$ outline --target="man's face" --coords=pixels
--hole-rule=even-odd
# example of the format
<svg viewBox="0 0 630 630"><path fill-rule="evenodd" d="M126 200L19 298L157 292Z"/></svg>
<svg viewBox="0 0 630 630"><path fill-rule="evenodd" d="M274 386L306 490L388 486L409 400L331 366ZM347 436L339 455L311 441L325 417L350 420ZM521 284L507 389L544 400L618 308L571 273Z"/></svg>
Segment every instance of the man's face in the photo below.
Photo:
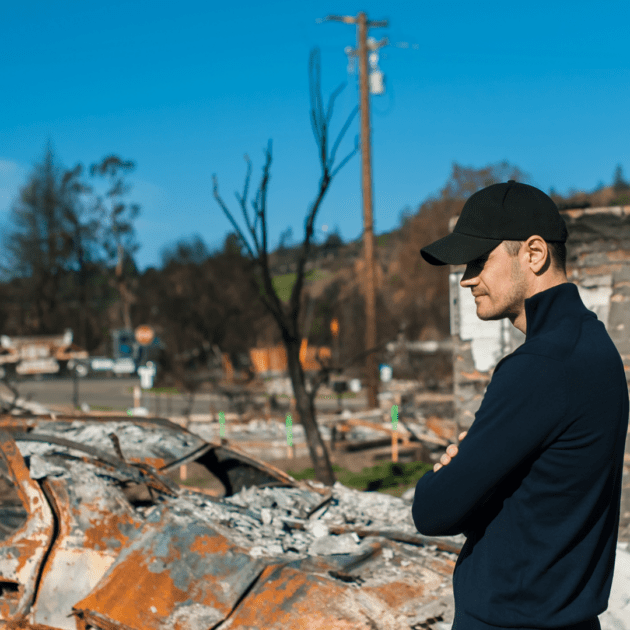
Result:
<svg viewBox="0 0 630 630"><path fill-rule="evenodd" d="M494 250L478 259L469 263L460 283L463 288L470 288L475 300L477 316L482 320L496 320L508 317L513 322L524 309L524 302L527 296L527 285L524 273L520 266L519 257L511 257L501 243Z"/></svg>

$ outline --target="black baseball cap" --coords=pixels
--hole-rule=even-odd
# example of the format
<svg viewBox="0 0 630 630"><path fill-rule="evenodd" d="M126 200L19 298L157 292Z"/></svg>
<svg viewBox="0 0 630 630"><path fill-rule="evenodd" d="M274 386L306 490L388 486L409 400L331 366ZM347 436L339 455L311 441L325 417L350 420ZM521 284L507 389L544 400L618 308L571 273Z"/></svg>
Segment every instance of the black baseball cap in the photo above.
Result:
<svg viewBox="0 0 630 630"><path fill-rule="evenodd" d="M539 235L548 242L566 242L568 234L565 223L552 199L542 191L532 186L510 180L506 183L494 184L475 193L468 199L464 206L452 233L421 249L422 257L432 265L459 264L466 264L482 256L495 248L504 240L524 241L533 235Z"/></svg>

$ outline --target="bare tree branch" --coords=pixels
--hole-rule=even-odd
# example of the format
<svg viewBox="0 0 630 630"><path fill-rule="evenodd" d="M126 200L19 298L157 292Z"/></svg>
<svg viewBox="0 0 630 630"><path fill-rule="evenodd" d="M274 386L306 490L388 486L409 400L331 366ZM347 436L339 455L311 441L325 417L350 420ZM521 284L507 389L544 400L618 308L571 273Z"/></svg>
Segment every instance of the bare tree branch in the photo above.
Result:
<svg viewBox="0 0 630 630"><path fill-rule="evenodd" d="M215 174L213 177L213 195L237 233L243 244L247 249L249 254L252 259L256 258L247 240L244 236L240 228L236 222L233 216L220 196L218 190L218 182Z"/></svg>
<svg viewBox="0 0 630 630"><path fill-rule="evenodd" d="M330 95L326 116L326 122L329 124L331 120L333 112L334 107L334 103L336 99L345 88L347 84L342 84L337 87L335 91Z"/></svg>
<svg viewBox="0 0 630 630"><path fill-rule="evenodd" d="M266 157L263 173L259 190L260 194L259 199L259 215L261 220L262 247L259 253L259 261L262 271L265 290L270 296L278 312L282 314L283 310L278 296L272 282L268 259L267 240L266 204L267 192L270 175L270 168L272 160L272 143L270 139L265 153Z"/></svg>
<svg viewBox="0 0 630 630"><path fill-rule="evenodd" d="M270 174L270 168L272 160L272 141L268 140L268 146L265 152L265 163L263 169L263 174L259 190L261 191L260 200L260 208L261 228L263 245L262 252L265 264L267 261L267 255L268 251L267 246L267 238L266 205L267 191Z"/></svg>
<svg viewBox="0 0 630 630"><path fill-rule="evenodd" d="M247 165L247 170L244 185L244 191L242 196L239 196L238 192L234 192L236 197L242 210L246 225L254 237L255 239L255 230L254 230L247 211L247 200L251 176L252 166L251 161L246 154L245 158Z"/></svg>
<svg viewBox="0 0 630 630"><path fill-rule="evenodd" d="M331 180L347 162L358 152L359 148L358 139L354 148L339 164L332 172L330 176Z"/></svg>
<svg viewBox="0 0 630 630"><path fill-rule="evenodd" d="M334 163L337 151L342 140L359 110L358 105L348 117L345 122L335 141L331 150L329 166L332 168ZM346 157L342 163L332 172L335 173L348 161ZM351 156L358 151L358 140L356 141L354 151L349 155Z"/></svg>
<svg viewBox="0 0 630 630"><path fill-rule="evenodd" d="M313 122L314 132L320 152L320 160L324 165L327 160L327 119L324 112L323 100L321 90L321 66L319 49L312 49L309 61L309 87L311 102L311 114Z"/></svg>

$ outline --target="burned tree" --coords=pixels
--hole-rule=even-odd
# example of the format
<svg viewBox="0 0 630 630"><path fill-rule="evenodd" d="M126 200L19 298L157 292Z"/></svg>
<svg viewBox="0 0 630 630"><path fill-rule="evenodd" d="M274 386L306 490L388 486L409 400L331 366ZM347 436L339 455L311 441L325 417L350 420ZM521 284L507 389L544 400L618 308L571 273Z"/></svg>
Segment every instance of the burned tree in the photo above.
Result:
<svg viewBox="0 0 630 630"><path fill-rule="evenodd" d="M321 89L321 71L319 51L315 48L311 53L309 61L309 79L312 126L316 142L321 169L321 174L316 195L307 212L304 238L298 250L296 278L288 304L282 302L273 285L269 262L267 223L267 196L272 158L271 140L267 146L261 182L252 201L253 217L248 213L248 198L252 166L248 157L243 194L237 197L244 219L249 238L244 235L233 215L219 194L216 176L213 177L214 197L234 227L249 257L255 266L260 287L260 296L266 308L273 316L279 328L287 354L289 374L291 379L299 418L304 427L309 451L318 480L330 485L335 481L330 459L317 425L314 402L318 387L323 382L322 373L308 383L300 359L300 349L302 338L300 319L302 290L304 286L305 267L311 250L315 218L325 195L334 177L359 149L356 142L354 148L336 164L336 156L342 141L357 113L358 107L349 115L331 146L329 133L335 100L345 86L338 87L331 95L327 107L324 107Z"/></svg>
<svg viewBox="0 0 630 630"><path fill-rule="evenodd" d="M132 329L131 306L136 300L130 276L137 274L133 257L139 246L135 240L135 229L133 223L140 211L139 204L127 204L121 200L132 188L124 179L124 175L136 169L132 160L125 161L116 155L110 155L90 167L90 175L105 177L110 185L103 197L97 197L97 208L100 212L103 231L102 244L109 263L115 262L115 279L112 283L120 296L121 304L121 322L124 328Z"/></svg>

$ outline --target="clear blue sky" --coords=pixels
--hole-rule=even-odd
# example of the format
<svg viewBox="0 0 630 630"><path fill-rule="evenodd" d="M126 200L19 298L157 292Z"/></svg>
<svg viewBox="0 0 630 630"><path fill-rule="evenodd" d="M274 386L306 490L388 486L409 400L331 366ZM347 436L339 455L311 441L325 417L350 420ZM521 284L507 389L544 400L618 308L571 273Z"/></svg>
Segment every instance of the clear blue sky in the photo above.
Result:
<svg viewBox="0 0 630 630"><path fill-rule="evenodd" d="M136 228L141 246L137 259L141 268L159 264L163 246L198 233L211 248L219 245L231 227L212 197L212 174L216 172L223 196L237 213L234 191L242 188L245 152L252 157L257 180L268 138L274 140L274 159L269 197L270 238L274 247L282 230L291 225L295 239L302 238L304 214L316 191L318 177L316 149L310 126L307 69L309 49L320 46L325 95L343 81L349 82L338 102L335 119L338 128L357 102L357 77L348 75L344 47L356 44L354 26L316 20L330 14L355 15L363 9L371 20L389 19L389 28L370 31L378 39L387 36L392 43L408 42L409 48L390 46L381 50L380 68L386 75L387 94L372 97L374 212L377 234L397 226L402 208L413 208L444 185L454 161L475 168L506 159L528 173L532 183L547 191L591 190L601 182L609 183L619 162L630 179L630 3L626 0L603 2L534 0L527 3L483 2L398 2L352 1L198 2L193 0L138 2L23 1L3 4L1 22L2 96L0 100L0 222L4 222L10 207L33 164L41 160L49 139L62 165L90 164L113 152L137 163L130 200L143 206ZM344 239L358 238L362 230L359 156L340 172L322 206L316 228L338 226ZM346 149L358 133L358 121L350 132Z"/></svg>

